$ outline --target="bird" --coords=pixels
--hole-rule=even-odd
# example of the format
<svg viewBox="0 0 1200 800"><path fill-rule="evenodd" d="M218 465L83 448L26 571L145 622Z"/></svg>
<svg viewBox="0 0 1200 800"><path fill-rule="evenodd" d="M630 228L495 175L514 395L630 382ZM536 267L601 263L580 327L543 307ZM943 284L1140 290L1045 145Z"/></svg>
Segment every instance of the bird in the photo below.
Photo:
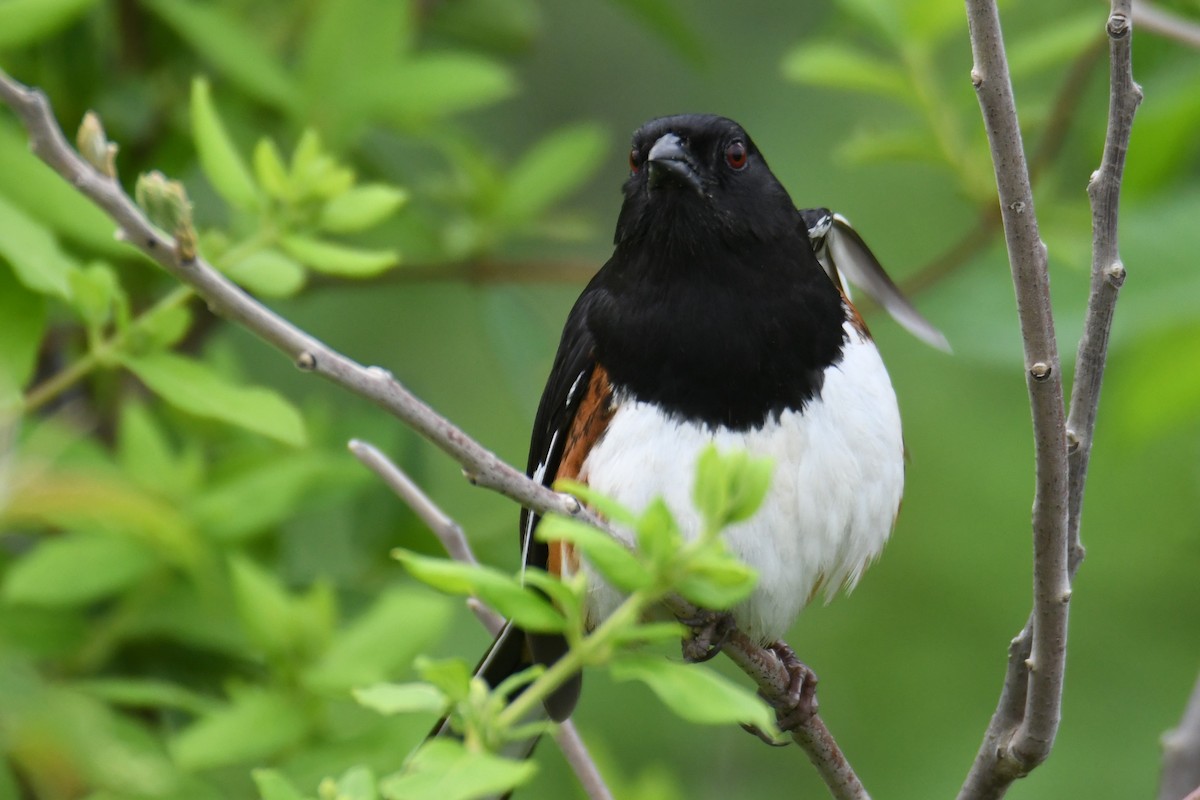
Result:
<svg viewBox="0 0 1200 800"><path fill-rule="evenodd" d="M743 127L727 117L687 113L650 120L633 134L611 256L584 289L568 315L532 429L526 474L546 486L569 477L637 512L661 496L686 537L698 535L702 523L691 497L697 459L706 448L741 449L774 459L772 481L757 515L722 532L729 550L759 574L754 592L731 611L733 624L763 646L775 646L813 598L852 588L889 539L899 510L905 475L905 450L897 398L879 352L841 277L845 274L920 339L947 350L946 339L904 297L847 219L824 208L799 210ZM521 564L564 576L587 572L586 619L594 628L623 598L567 546L535 539L539 516L526 508L520 515ZM551 664L566 651L562 636L525 632L510 624L502 630L476 671L492 686L533 663ZM547 716L560 722L572 713L583 681L578 675L545 702Z"/></svg>

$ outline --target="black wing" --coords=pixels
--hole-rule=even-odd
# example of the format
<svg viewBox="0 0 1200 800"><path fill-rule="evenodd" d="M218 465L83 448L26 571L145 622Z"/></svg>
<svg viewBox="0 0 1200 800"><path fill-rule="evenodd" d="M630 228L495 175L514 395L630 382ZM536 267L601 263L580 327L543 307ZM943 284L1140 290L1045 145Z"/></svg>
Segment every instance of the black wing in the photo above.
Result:
<svg viewBox="0 0 1200 800"><path fill-rule="evenodd" d="M919 339L933 347L947 352L951 349L944 335L922 316L891 279L861 237L844 217L823 208L799 210L808 230L810 241L819 260L832 280L842 289L841 276L863 290L884 308L894 320Z"/></svg>

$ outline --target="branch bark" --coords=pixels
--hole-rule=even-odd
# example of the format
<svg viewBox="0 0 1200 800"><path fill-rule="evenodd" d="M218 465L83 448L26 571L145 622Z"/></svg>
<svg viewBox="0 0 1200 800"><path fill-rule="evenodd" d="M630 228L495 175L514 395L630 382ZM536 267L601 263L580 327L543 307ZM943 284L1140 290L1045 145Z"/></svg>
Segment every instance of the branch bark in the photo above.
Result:
<svg viewBox="0 0 1200 800"><path fill-rule="evenodd" d="M1200 679L1198 679L1179 725L1163 735L1163 768L1157 800L1179 800L1183 797L1200 799Z"/></svg>
<svg viewBox="0 0 1200 800"><path fill-rule="evenodd" d="M1059 723L1071 582L1083 556L1078 524L1116 295L1125 275L1117 250L1118 201L1129 135L1140 92L1132 81L1130 0L1114 0L1106 29L1110 40L1111 88L1106 143L1102 163L1087 187L1093 210L1093 272L1085 329L1079 347L1069 420L1064 419L1062 387L1051 313L1045 248L1039 237L996 6L984 0L966 0L976 67L972 71L992 150L1025 347L1027 379L1033 413L1037 467L1034 509L1034 610L1025 627L1010 645L1007 670L999 702L959 798L1001 798L1013 781L1029 772L1049 755Z"/></svg>
<svg viewBox="0 0 1200 800"><path fill-rule="evenodd" d="M299 369L318 375L371 402L401 420L460 464L470 482L497 492L542 515L552 513L577 518L604 530L605 524L573 497L554 492L507 464L417 398L383 368L362 366L258 303L199 256L183 257L174 240L154 228L117 181L97 171L66 142L43 92L22 85L0 70L0 99L16 112L30 138L31 151L116 222L121 236L202 297L213 312L241 326L288 356ZM868 795L818 714L792 734L817 768L835 800L867 800ZM781 661L772 653L735 631L722 650L753 680L768 700L782 700L788 697L790 678ZM669 598L664 604L677 617L695 617L699 610L678 598Z"/></svg>

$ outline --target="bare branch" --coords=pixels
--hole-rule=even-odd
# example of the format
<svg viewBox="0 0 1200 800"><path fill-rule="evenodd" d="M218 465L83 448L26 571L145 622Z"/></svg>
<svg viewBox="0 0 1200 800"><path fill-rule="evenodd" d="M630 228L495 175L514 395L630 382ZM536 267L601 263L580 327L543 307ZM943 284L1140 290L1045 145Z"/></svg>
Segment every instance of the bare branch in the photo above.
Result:
<svg viewBox="0 0 1200 800"><path fill-rule="evenodd" d="M1162 744L1164 750L1162 775L1157 800L1179 800L1187 794L1188 800L1200 800L1200 679L1198 679L1179 725L1162 736Z"/></svg>
<svg viewBox="0 0 1200 800"><path fill-rule="evenodd" d="M259 304L200 257L180 259L174 241L153 227L116 181L101 174L74 152L61 133L45 96L38 90L25 87L0 70L0 98L18 114L28 134L33 152L116 222L120 235L181 281L195 289L213 312L234 322L288 355L300 370L312 372L372 402L404 422L462 466L468 479L543 515L553 513L580 519L605 530L607 526L573 497L554 492L511 467L413 395L386 370L358 364ZM818 769L835 800L866 800L867 794L820 718L816 714L792 735ZM746 670L769 700L787 698L790 678L774 654L736 631L722 651ZM666 598L664 605L677 617L695 617L698 610L678 597Z"/></svg>
<svg viewBox="0 0 1200 800"><path fill-rule="evenodd" d="M460 526L444 512L413 482L409 476L374 446L358 440L353 440L347 445L352 454L373 471L430 527L453 560L472 564L478 563ZM592 800L614 800L574 723L567 719L556 728L554 738L588 798ZM505 623L503 617L478 600L468 605L490 635L497 635Z"/></svg>
<svg viewBox="0 0 1200 800"><path fill-rule="evenodd" d="M1030 620L1011 644L1005 680L998 706L959 798L1002 797L1010 784L1043 761L1052 746L1060 711L1070 584L1083 557L1078 534L1083 492L1114 305L1125 273L1116 248L1119 191L1131 125L1141 95L1131 76L1130 0L1114 0L1106 29L1110 40L1111 90L1106 144L1101 166L1087 187L1093 208L1093 276L1084 334L1079 345L1069 424L1062 419L1062 384L1054 386L1057 369L1043 244L1029 240L1030 231L1010 225L1010 214L1033 216L1032 196L1021 196L1028 188L1023 157L995 4L967 0L976 64L973 74L992 145L1025 342L1038 457L1034 520L1035 536L1035 605ZM1038 305L1031 320L1023 294ZM1032 272L1017 269L1020 258L1026 258ZM1037 348L1047 345L1046 358L1037 361ZM1038 394L1039 377L1051 391ZM990 74L994 91L984 92Z"/></svg>
<svg viewBox="0 0 1200 800"><path fill-rule="evenodd" d="M1067 459L1061 371L1052 318L1046 250L1040 236L996 4L985 0L966 0L974 61L971 77L979 99L992 154L1025 351L1026 381L1032 408L1036 469L1036 486L1033 511L1034 601L1030 655L1024 660L1026 692L1011 692L996 712L960 797L998 797L1012 780L1027 772L1047 757L1059 725L1070 591L1067 573Z"/></svg>
<svg viewBox="0 0 1200 800"><path fill-rule="evenodd" d="M1093 238L1092 269L1089 302L1077 355L1068 422L1068 441L1070 449L1069 504L1070 567L1073 574L1084 555L1079 536L1083 492L1090 456L1109 339L1118 292L1125 280L1126 270L1120 258L1118 228L1120 190L1133 119L1143 94L1132 77L1132 32L1129 0L1114 0L1106 27L1110 40L1110 101L1105 146L1100 166L1088 183L1088 194L1092 209Z"/></svg>
<svg viewBox="0 0 1200 800"><path fill-rule="evenodd" d="M1137 26L1148 32L1170 39L1194 48L1200 48L1200 24L1185 18L1145 0L1135 0L1132 5L1133 18Z"/></svg>

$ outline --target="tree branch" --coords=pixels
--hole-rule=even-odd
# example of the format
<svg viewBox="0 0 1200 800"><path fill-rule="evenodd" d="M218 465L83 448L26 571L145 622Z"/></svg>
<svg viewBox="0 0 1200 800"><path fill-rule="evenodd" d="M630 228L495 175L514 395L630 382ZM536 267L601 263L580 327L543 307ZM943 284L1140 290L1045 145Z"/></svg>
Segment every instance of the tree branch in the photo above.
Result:
<svg viewBox="0 0 1200 800"><path fill-rule="evenodd" d="M977 68L971 74L978 89L992 147L1025 341L1038 463L1034 518L1035 538L1035 604L1030 620L1010 645L1008 665L999 703L959 798L1000 798L1014 779L1023 776L1044 760L1052 746L1060 711L1070 585L1084 554L1079 542L1079 520L1108 341L1117 293L1125 274L1116 248L1119 192L1132 121L1141 94L1131 76L1130 0L1114 0L1106 29L1110 40L1110 106L1104 155L1087 188L1093 209L1093 274L1084 332L1079 346L1069 422L1062 421L1062 385L1054 386L1058 365L1054 350L1044 246L1021 232L1018 219L1027 211L1032 221L1033 208L1027 178L1022 188L1023 158L995 4L967 1ZM1022 302L1024 280L1024 295L1040 305L1031 316ZM1017 268L1019 258L1027 259L1033 274ZM1049 385L1051 392L1037 393L1038 380ZM1047 341L1046 360L1033 360ZM993 84L992 92L983 91L990 72Z"/></svg>
<svg viewBox="0 0 1200 800"><path fill-rule="evenodd" d="M1133 18L1138 26L1148 32L1173 40L1191 47L1200 49L1200 24L1159 7L1155 4L1146 0L1135 0L1132 5Z"/></svg>
<svg viewBox="0 0 1200 800"><path fill-rule="evenodd" d="M1047 757L1059 725L1070 587L1067 571L1067 459L1062 380L1052 317L1045 245L1040 236L996 4L987 0L966 0L974 63L971 76L980 104L991 149L1024 346L1027 385L1032 409L1036 470L1036 486L1032 518L1034 553L1034 596L1029 655L1016 665L1024 650L1014 641L1002 698L959 797L1000 797L1014 779L1026 773Z"/></svg>
<svg viewBox="0 0 1200 800"><path fill-rule="evenodd" d="M604 530L607 526L573 497L552 491L507 464L414 396L385 369L358 364L258 303L200 257L182 257L173 239L154 228L116 181L98 172L67 144L43 92L23 86L0 70L0 98L16 112L28 134L33 152L115 221L120 235L182 282L194 288L215 314L229 319L286 354L303 371L312 372L372 402L405 423L460 464L469 481L499 493L540 514L557 514L577 518ZM815 715L792 735L818 769L835 800L866 800L867 794L819 716ZM775 654L735 631L722 650L750 676L770 701L787 698L790 678ZM663 603L677 617L694 617L699 610L674 596Z"/></svg>
<svg viewBox="0 0 1200 800"><path fill-rule="evenodd" d="M1158 796L1158 800L1179 800L1184 797L1200 799L1200 679L1198 679L1179 725L1163 735L1163 768Z"/></svg>

